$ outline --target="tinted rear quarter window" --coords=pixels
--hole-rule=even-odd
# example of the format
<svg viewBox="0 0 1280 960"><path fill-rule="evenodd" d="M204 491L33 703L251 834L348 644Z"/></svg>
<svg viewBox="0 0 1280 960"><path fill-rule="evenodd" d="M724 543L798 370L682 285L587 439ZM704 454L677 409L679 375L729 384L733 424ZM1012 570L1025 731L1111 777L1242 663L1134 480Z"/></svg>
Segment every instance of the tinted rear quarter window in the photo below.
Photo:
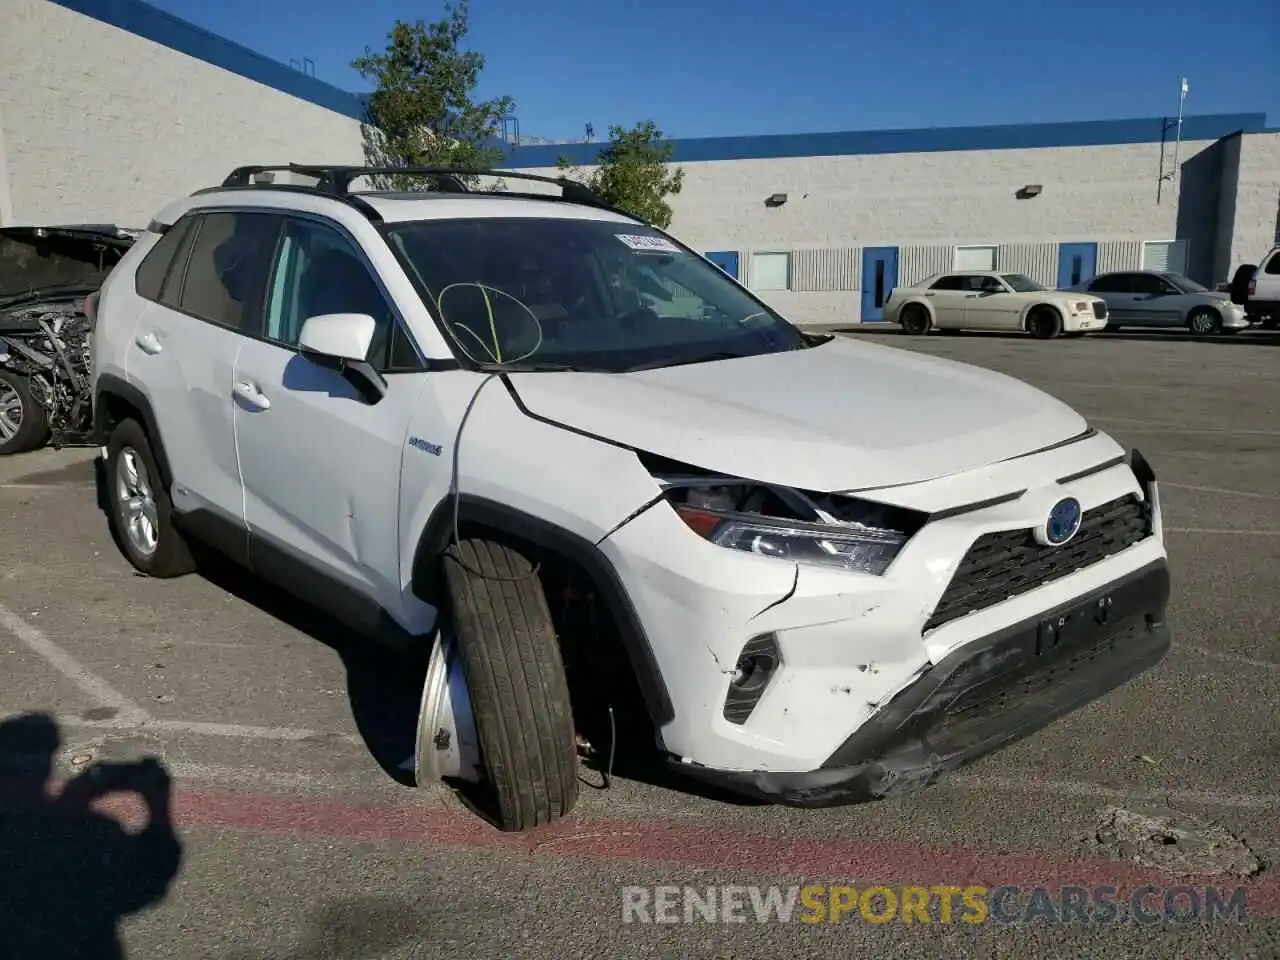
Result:
<svg viewBox="0 0 1280 960"><path fill-rule="evenodd" d="M144 257L135 274L135 289L138 295L149 300L160 301L162 289L179 250L185 247L184 241L187 237L193 218L182 218L167 230Z"/></svg>
<svg viewBox="0 0 1280 960"><path fill-rule="evenodd" d="M281 215L264 213L220 212L203 215L189 258L179 309L202 319L246 333L257 334L261 328L266 286L283 220Z"/></svg>
<svg viewBox="0 0 1280 960"><path fill-rule="evenodd" d="M956 275L951 275L940 278L929 288L933 290L959 290L964 289L964 278Z"/></svg>

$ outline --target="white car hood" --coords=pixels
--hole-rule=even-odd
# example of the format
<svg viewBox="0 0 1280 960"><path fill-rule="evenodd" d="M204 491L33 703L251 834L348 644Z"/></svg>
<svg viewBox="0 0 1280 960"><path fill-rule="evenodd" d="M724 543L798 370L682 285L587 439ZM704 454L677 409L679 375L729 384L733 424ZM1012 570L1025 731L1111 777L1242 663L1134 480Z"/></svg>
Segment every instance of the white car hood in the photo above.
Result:
<svg viewBox="0 0 1280 960"><path fill-rule="evenodd" d="M693 466L762 482L827 492L842 491L924 481L988 465L1069 439L1088 429L1083 418L1061 402L1019 380L967 364L838 337L816 348L622 374L517 372L510 378L524 408L538 417Z"/></svg>

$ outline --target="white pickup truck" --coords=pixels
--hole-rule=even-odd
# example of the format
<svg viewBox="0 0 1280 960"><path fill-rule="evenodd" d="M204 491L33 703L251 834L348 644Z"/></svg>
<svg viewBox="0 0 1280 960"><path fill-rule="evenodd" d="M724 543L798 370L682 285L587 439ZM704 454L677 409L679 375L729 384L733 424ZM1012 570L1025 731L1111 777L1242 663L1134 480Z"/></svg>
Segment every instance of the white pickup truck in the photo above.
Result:
<svg viewBox="0 0 1280 960"><path fill-rule="evenodd" d="M1280 325L1280 244L1276 244L1260 261L1249 284L1246 305L1246 311L1252 321L1259 322L1265 327L1273 329Z"/></svg>

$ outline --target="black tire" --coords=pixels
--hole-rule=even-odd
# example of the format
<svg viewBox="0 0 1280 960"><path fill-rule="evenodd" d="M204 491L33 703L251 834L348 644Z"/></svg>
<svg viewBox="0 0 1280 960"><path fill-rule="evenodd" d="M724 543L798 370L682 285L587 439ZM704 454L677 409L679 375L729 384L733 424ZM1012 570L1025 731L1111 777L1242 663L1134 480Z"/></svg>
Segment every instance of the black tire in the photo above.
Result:
<svg viewBox="0 0 1280 960"><path fill-rule="evenodd" d="M1218 312L1208 307L1198 307L1189 314L1187 320L1188 329L1194 334L1203 336L1222 332L1222 319Z"/></svg>
<svg viewBox="0 0 1280 960"><path fill-rule="evenodd" d="M1045 305L1041 305L1032 308L1026 320L1026 329L1031 336L1037 339L1052 339L1059 336L1062 331L1062 319L1060 314L1055 308Z"/></svg>
<svg viewBox="0 0 1280 960"><path fill-rule="evenodd" d="M0 386L6 394L11 390L17 396L20 409L18 416L18 427L14 435L6 440L0 440L0 456L18 454L43 447L48 441L50 433L46 412L32 395L30 382L28 378L11 370L0 370Z"/></svg>
<svg viewBox="0 0 1280 960"><path fill-rule="evenodd" d="M196 569L196 563L183 536L174 524L172 503L168 491L162 483L150 442L143 427L136 420L126 419L118 424L111 433L107 444L106 483L108 520L112 535L119 549L139 572L155 578L172 578L191 573ZM131 453L137 455L131 459L150 491L156 533L154 550L142 550L129 533L121 487L121 461Z"/></svg>
<svg viewBox="0 0 1280 960"><path fill-rule="evenodd" d="M927 310L919 304L911 303L903 306L900 318L900 324L903 332L909 335L918 336L927 334L932 326L932 322Z"/></svg>
<svg viewBox="0 0 1280 960"><path fill-rule="evenodd" d="M496 807L496 826L506 831L521 831L545 825L567 814L576 804L578 793L577 748L570 695L559 644L541 582L528 559L506 545L489 540L465 539L453 546L443 559L452 615L489 791Z"/></svg>

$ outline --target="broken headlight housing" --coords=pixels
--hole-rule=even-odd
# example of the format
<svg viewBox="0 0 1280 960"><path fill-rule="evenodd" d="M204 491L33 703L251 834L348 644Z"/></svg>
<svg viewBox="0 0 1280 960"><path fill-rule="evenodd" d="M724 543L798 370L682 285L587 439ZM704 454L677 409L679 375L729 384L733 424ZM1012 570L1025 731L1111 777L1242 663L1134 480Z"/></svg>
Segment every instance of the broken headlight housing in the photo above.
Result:
<svg viewBox="0 0 1280 960"><path fill-rule="evenodd" d="M924 514L835 494L821 494L704 473L696 468L663 469L647 464L664 489L664 497L691 530L716 545L789 561L875 575L883 574L913 534L924 524Z"/></svg>

